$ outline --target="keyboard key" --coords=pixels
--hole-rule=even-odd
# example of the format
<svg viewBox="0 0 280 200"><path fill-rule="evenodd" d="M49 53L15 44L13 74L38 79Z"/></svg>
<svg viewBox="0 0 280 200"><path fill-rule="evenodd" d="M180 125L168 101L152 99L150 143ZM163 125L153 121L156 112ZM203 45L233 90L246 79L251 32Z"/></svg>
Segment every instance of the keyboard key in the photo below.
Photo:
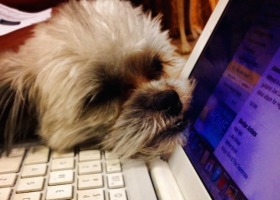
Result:
<svg viewBox="0 0 280 200"><path fill-rule="evenodd" d="M87 161L89 162L85 162L79 163L78 170L79 175L91 174L98 173L102 172L102 168L101 163L100 161Z"/></svg>
<svg viewBox="0 0 280 200"><path fill-rule="evenodd" d="M101 155L100 150L83 150L79 152L79 162L90 161L95 160L99 160L101 159Z"/></svg>
<svg viewBox="0 0 280 200"><path fill-rule="evenodd" d="M74 169L74 159L72 158L62 158L60 159L56 159L52 161L51 170L51 171L66 170Z"/></svg>
<svg viewBox="0 0 280 200"><path fill-rule="evenodd" d="M101 174L93 174L91 175L85 175L79 176L78 181L78 189L81 190L90 189L99 188L103 187L103 179Z"/></svg>
<svg viewBox="0 0 280 200"><path fill-rule="evenodd" d="M30 192L32 193L27 193L15 194L15 197L14 195L13 200L40 200L41 198L41 193L39 192Z"/></svg>
<svg viewBox="0 0 280 200"><path fill-rule="evenodd" d="M49 185L55 185L68 184L73 183L74 179L74 172L72 170L69 170L65 171L61 171L51 172L50 175L49 181Z"/></svg>
<svg viewBox="0 0 280 200"><path fill-rule="evenodd" d="M26 165L23 167L21 177L26 178L33 177L42 176L46 175L47 169L47 165L45 164L37 164L35 165Z"/></svg>
<svg viewBox="0 0 280 200"><path fill-rule="evenodd" d="M62 185L58 186L49 186L47 189L46 200L50 200L65 199L72 199L73 195L73 189L72 185Z"/></svg>
<svg viewBox="0 0 280 200"><path fill-rule="evenodd" d="M116 154L111 152L105 151L105 159L108 160L117 159L120 157Z"/></svg>
<svg viewBox="0 0 280 200"><path fill-rule="evenodd" d="M7 153L5 152L2 153L2 156L4 156L11 157L22 157L23 156L25 152L25 148L16 148L12 149L10 153L9 152L8 156L7 155Z"/></svg>
<svg viewBox="0 0 280 200"><path fill-rule="evenodd" d="M0 174L7 173L14 173L19 172L20 166L21 166L22 158L23 157L1 157L0 160L1 165L0 166Z"/></svg>
<svg viewBox="0 0 280 200"><path fill-rule="evenodd" d="M18 185L16 191L17 193L32 192L41 191L43 189L44 183L44 178L42 177L37 177L35 178L30 178L20 179L18 183Z"/></svg>
<svg viewBox="0 0 280 200"><path fill-rule="evenodd" d="M27 153L24 164L27 165L32 164L36 164L47 163L49 158L49 152L50 152L49 148L46 147L42 145L38 146L36 146L31 148Z"/></svg>
<svg viewBox="0 0 280 200"><path fill-rule="evenodd" d="M14 186L16 179L17 175L14 173L10 174L1 174L0 177L0 188L6 187L10 187Z"/></svg>
<svg viewBox="0 0 280 200"><path fill-rule="evenodd" d="M0 190L0 199L3 200L9 200L10 194L11 196L12 189L10 188L3 188L1 189Z"/></svg>
<svg viewBox="0 0 280 200"><path fill-rule="evenodd" d="M109 188L111 189L124 187L124 182L123 177L121 173L116 173L112 174L109 174L107 175L108 187Z"/></svg>
<svg viewBox="0 0 280 200"><path fill-rule="evenodd" d="M93 189L91 190L86 190L78 191L78 200L105 200L104 193L103 189Z"/></svg>
<svg viewBox="0 0 280 200"><path fill-rule="evenodd" d="M113 160L107 160L106 163L106 172L108 173L112 173L121 172L121 164L119 159L115 159Z"/></svg>
<svg viewBox="0 0 280 200"><path fill-rule="evenodd" d="M109 193L110 200L127 200L126 191L123 189L112 189L114 190L110 190Z"/></svg>
<svg viewBox="0 0 280 200"><path fill-rule="evenodd" d="M100 150L96 149L96 147L94 144L93 146L89 145L90 146L81 146L80 149L79 147L80 151L91 150L102 152Z"/></svg>
<svg viewBox="0 0 280 200"><path fill-rule="evenodd" d="M67 158L74 158L75 154L74 155L74 151L69 151L71 152L59 153L60 152L55 152L52 154L52 158L54 159Z"/></svg>

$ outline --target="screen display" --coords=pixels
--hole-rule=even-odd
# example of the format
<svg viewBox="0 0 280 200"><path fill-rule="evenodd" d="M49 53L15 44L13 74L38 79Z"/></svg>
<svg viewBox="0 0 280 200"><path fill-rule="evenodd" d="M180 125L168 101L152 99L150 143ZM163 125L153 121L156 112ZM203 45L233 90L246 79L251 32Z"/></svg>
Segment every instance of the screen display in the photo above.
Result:
<svg viewBox="0 0 280 200"><path fill-rule="evenodd" d="M200 57L191 75L197 80L198 84L195 90L192 105L186 116L192 122L186 131L189 139L187 144L184 148L187 154L212 197L219 200L240 200L244 199L261 200L278 199L280 186L280 75L280 2L276 0L263 1L257 0L244 1L240 0L235 0L230 2L228 6Z"/></svg>

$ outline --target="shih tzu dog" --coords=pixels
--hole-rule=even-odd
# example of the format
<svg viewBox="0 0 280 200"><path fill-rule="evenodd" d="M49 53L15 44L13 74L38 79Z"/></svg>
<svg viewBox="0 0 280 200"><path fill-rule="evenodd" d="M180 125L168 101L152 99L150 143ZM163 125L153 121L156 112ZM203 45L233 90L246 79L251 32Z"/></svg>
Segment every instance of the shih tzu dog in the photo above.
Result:
<svg viewBox="0 0 280 200"><path fill-rule="evenodd" d="M21 135L35 133L52 149L62 151L84 144L89 144L101 149L115 152L124 158L137 158L150 159L156 156L166 157L171 153L176 145L185 141L181 133L183 114L189 105L194 85L192 81L178 77L184 63L175 53L175 49L171 44L166 31L161 31L160 16L152 19L151 14L144 14L140 7L134 8L128 1L110 0L98 0L92 1L80 0L63 4L50 20L39 25L35 28L33 37L27 40L25 44L21 46L18 52L6 52L0 56L0 129L6 149L10 147L15 139Z"/></svg>

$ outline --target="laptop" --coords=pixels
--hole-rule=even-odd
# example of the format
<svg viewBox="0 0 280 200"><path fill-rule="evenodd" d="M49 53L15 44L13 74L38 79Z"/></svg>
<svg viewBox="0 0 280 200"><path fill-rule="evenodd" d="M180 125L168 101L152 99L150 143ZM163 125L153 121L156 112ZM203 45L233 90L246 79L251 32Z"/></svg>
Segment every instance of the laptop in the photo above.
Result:
<svg viewBox="0 0 280 200"><path fill-rule="evenodd" d="M206 200L210 199L221 200L241 200L245 199L260 200L278 199L278 191L280 187L280 149L279 144L280 88L280 40L280 3L276 0L220 0L210 18L189 58L181 75L186 78L190 77L196 79L197 85L195 89L191 107L185 114L189 124L183 132L189 138L185 146L178 146L168 161L164 161L158 158L148 163L138 160L130 160L119 164L117 156L105 151L105 153L90 149L84 149L64 155L56 154L41 146L34 147L30 144L16 149L12 154L13 158L0 158L0 199L16 199L27 200L39 199L128 200ZM36 151L48 156L44 175L39 176L40 185L35 190L28 186L38 183L34 174L37 169L29 166L43 160L44 156L36 155ZM100 172L94 174L102 174L95 176L86 170L91 167ZM66 159L74 160L69 173L69 169L64 164L68 162ZM29 181L19 183L17 179L24 179L25 176ZM14 167L13 160L20 160L18 166ZM61 173L61 167L66 167L65 173ZM16 168L12 173L10 168ZM70 176L70 181L65 179ZM22 161L27 158L28 162Z"/></svg>
<svg viewBox="0 0 280 200"><path fill-rule="evenodd" d="M181 76L192 77L197 80L197 86L195 90L191 108L186 114L190 124L185 131L188 136L188 143L182 148L178 149L168 163L183 195L183 199L190 199L241 200L245 199L260 200L266 200L279 199L280 179L280 136L279 132L280 124L280 37L280 2L276 0L251 0L245 1L238 0L220 1L195 47ZM179 154L186 154L184 159ZM188 165L192 169L186 169Z"/></svg>

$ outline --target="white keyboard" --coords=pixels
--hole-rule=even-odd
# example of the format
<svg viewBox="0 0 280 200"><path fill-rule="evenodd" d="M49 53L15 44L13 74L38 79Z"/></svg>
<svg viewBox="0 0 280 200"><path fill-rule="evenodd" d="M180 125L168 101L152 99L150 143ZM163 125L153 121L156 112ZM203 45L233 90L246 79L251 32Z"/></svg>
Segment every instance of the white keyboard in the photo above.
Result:
<svg viewBox="0 0 280 200"><path fill-rule="evenodd" d="M76 152L61 153L51 152L49 148L40 145L29 148L17 148L13 149L9 156L2 155L0 159L0 200L49 200L64 199L87 200L128 200L124 178L122 172L122 166L120 161L116 155L109 152L100 152L99 150L85 149L81 149Z"/></svg>

